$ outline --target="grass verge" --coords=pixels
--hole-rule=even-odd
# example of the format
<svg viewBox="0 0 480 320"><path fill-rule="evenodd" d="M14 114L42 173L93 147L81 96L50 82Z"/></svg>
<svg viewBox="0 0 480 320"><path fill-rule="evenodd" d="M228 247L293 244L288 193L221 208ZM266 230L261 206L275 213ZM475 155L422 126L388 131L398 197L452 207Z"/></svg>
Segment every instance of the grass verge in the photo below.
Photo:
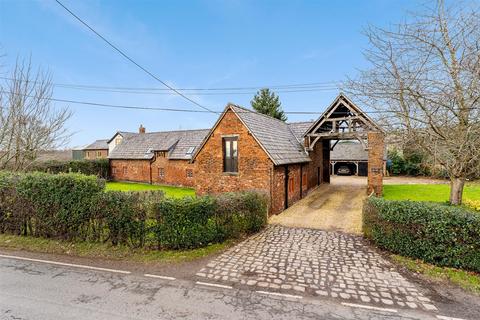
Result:
<svg viewBox="0 0 480 320"><path fill-rule="evenodd" d="M450 186L449 184L402 184L398 185L384 185L383 193L383 197L388 200L405 200L420 201L441 202L445 202L449 200ZM476 200L480 200L480 184L476 183L467 183L464 189L464 199Z"/></svg>
<svg viewBox="0 0 480 320"><path fill-rule="evenodd" d="M181 198L187 196L195 196L195 190L191 188L177 187L171 186L155 185L139 183L119 182L107 182L105 190L108 191L139 191L156 190L160 190L164 191L166 196L169 197Z"/></svg>
<svg viewBox="0 0 480 320"><path fill-rule="evenodd" d="M480 295L480 274L468 271L452 268L435 266L424 262L420 260L413 259L397 255L390 255L393 261L411 271L416 272L430 279L435 280L448 281L463 288L468 291Z"/></svg>
<svg viewBox="0 0 480 320"><path fill-rule="evenodd" d="M82 257L132 261L145 263L152 262L177 262L190 261L195 259L202 258L221 251L232 245L234 241L230 240L223 243L207 245L207 247L189 250L162 250L134 249L127 246L113 246L108 244L104 244L85 242L72 242L13 235L0 234L0 248L4 248L16 250L23 250L42 253L59 254Z"/></svg>

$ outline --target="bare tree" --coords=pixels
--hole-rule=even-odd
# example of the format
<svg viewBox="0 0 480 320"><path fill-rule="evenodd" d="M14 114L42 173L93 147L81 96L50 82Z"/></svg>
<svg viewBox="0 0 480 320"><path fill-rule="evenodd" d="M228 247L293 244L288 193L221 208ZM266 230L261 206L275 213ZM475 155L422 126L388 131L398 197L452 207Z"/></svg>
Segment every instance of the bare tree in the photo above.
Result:
<svg viewBox="0 0 480 320"><path fill-rule="evenodd" d="M49 75L41 71L33 72L30 61L26 62L18 60L14 68L4 82L0 83L0 169L23 170L37 159L41 151L49 150L61 147L69 140L70 136L65 126L67 120L71 117L72 113L67 108L54 108L51 100L53 88Z"/></svg>
<svg viewBox="0 0 480 320"><path fill-rule="evenodd" d="M453 7L446 7L443 1L439 1L432 7L427 7L420 13L410 14L405 22L388 29L369 26L365 32L371 46L363 53L371 65L370 69L361 71L358 78L348 80L345 90L354 95L364 103L380 111L383 119L396 133L400 133L409 144L417 146L428 154L444 167L451 181L450 204L461 204L464 184L467 178L474 175L480 168L480 16L478 6L454 3Z"/></svg>

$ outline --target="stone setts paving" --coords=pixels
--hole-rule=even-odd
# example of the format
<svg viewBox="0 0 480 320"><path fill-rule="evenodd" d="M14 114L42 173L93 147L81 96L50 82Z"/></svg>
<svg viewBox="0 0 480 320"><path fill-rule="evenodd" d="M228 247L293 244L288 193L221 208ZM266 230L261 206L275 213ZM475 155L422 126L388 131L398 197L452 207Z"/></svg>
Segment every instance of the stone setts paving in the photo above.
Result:
<svg viewBox="0 0 480 320"><path fill-rule="evenodd" d="M418 308L429 310L436 310L435 306L415 286L396 271L392 264L384 259L367 245L361 237L340 233L309 229L289 228L274 225L234 247L210 262L198 272L197 276L211 281L236 283L279 292L287 290L305 294L341 299L346 302L376 304L393 307Z"/></svg>

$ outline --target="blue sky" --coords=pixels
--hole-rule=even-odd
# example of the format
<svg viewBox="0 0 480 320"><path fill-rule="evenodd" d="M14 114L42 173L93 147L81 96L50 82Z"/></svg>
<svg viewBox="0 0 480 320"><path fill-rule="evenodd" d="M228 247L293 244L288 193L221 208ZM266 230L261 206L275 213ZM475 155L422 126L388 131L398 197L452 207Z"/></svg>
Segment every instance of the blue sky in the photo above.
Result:
<svg viewBox="0 0 480 320"><path fill-rule="evenodd" d="M421 2L400 0L328 1L245 1L236 0L211 1L83 1L63 0L62 2L137 61L171 85L180 88L212 88L268 86L339 81L351 76L366 65L361 51L368 44L360 31L368 24L384 26L401 21L407 10L416 10ZM52 0L0 0L0 53L7 54L0 62L4 74L13 64L17 56L24 57L31 55L33 64L48 70L52 75L54 83L83 84L98 86L163 88L160 84L129 63L78 22ZM113 109L71 104L59 103L58 106L69 106L75 113L67 125L73 134L70 146L79 146L100 138L110 138L116 130L136 131L141 123L150 131L181 129L209 128L218 117L213 114L179 113L154 111ZM137 106L199 109L195 105L171 94L140 94L71 89L56 87L53 94L55 98ZM339 92L329 89L304 92L279 92L285 111L323 111ZM241 94L230 91L222 95L203 95L188 93L191 98L212 109L222 110L229 101L249 107L255 89L250 89ZM313 115L289 115L289 121L310 120Z"/></svg>

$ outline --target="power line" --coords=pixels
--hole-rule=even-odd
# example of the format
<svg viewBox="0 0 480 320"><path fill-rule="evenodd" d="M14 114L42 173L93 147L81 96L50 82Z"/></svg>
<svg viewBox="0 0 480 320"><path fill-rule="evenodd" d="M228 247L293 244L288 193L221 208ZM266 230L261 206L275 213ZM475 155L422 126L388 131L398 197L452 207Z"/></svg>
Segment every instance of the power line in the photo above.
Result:
<svg viewBox="0 0 480 320"><path fill-rule="evenodd" d="M28 95L22 94L23 97L27 97L46 100L56 102L68 103L98 107L114 108L125 109L142 110L163 111L174 112L197 113L213 113L210 111L205 110L189 109L184 109L176 107L155 107L145 106L125 105L111 104L87 101L75 100L58 98L48 97L40 97L33 95ZM288 114L307 115L320 115L325 111L284 111L284 113ZM398 113L397 111L391 110L386 110L382 111L378 110L373 110L371 111L363 111L363 113L370 114L385 114ZM480 107L472 107L468 110L480 110ZM0 93L10 93L0 89ZM239 111L239 113L245 112L254 112L253 110L249 111ZM332 114L345 114L342 112L335 112ZM223 111L214 111L217 115Z"/></svg>
<svg viewBox="0 0 480 320"><path fill-rule="evenodd" d="M329 85L318 83L293 84L281 85L258 86L242 87L228 87L206 88L177 88L177 90L188 91L201 91L201 93L195 93L198 94L208 94L202 92L206 90L209 94L217 94L218 91L235 91L256 90L264 88L275 89L279 90L275 92L290 92L319 91L338 90L340 82L331 82ZM90 85L84 84L51 83L55 86L63 88L72 89L113 92L138 93L142 94L145 93L164 94L165 90L170 95L171 90L162 88L142 87L105 86ZM252 92L221 92L220 94L249 94ZM13 81L16 79L5 77L0 77L0 79ZM208 92L209 91L213 91L213 93Z"/></svg>
<svg viewBox="0 0 480 320"><path fill-rule="evenodd" d="M68 8L64 4L58 0L54 0L70 14L90 30L121 55L126 59L143 71L151 77L169 89L185 99L203 109L212 113L216 113L214 111L204 106L192 99L182 93L162 80L156 76L151 72L141 65L134 60L125 53L111 42L108 40L78 16Z"/></svg>

